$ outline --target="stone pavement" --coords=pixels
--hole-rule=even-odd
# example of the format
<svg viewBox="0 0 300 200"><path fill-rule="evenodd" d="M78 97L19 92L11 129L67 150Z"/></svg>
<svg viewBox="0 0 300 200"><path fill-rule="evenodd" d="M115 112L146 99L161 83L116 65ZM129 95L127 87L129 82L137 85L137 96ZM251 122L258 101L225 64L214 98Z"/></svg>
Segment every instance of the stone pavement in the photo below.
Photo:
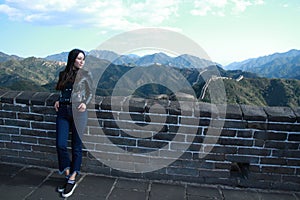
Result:
<svg viewBox="0 0 300 200"><path fill-rule="evenodd" d="M196 184L180 183L175 184L159 181L129 179L82 173L78 181L78 186L72 196L67 199L86 200L211 200L215 199L226 200L300 200L300 192L292 191L275 191L244 188L243 189L220 186L212 186ZM62 184L63 178L57 174L56 170L30 166L26 166L4 163L0 163L0 200L48 200L63 199L56 190L57 186Z"/></svg>

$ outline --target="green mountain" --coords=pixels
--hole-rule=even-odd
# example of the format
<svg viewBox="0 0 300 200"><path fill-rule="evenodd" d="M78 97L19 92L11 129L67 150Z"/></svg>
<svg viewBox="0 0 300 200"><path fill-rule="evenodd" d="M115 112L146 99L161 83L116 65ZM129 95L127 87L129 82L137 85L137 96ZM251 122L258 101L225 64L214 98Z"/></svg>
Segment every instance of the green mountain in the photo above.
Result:
<svg viewBox="0 0 300 200"><path fill-rule="evenodd" d="M262 77L272 78L299 79L300 75L300 50L294 49L284 53L276 53L271 55L254 58L246 60L241 62L236 62L223 67L224 69L231 70L236 70L236 69L249 72L254 73Z"/></svg>
<svg viewBox="0 0 300 200"><path fill-rule="evenodd" d="M15 90L20 90L43 91L54 91L49 88L45 87L47 85L52 83L57 77L59 72L65 64L61 62L48 61L40 58L30 57L23 59L19 59L19 60L12 58L4 62L0 62L0 87Z"/></svg>
<svg viewBox="0 0 300 200"><path fill-rule="evenodd" d="M107 96L111 95L115 92L120 95L132 94L132 95L145 98L155 96L162 94L167 94L171 98L175 97L172 90L159 83L164 83L175 88L180 88L183 82L182 77L187 80L197 97L200 101L211 102L209 91L204 89L208 82L222 81L224 85L226 93L227 103L232 104L242 104L264 106L283 106L298 107L300 104L300 80L295 79L261 78L252 73L239 70L225 70L219 66L213 65L202 69L173 67L169 65L153 64L147 67L133 67L126 65L116 65L106 60L91 56L87 56L85 67L92 71L93 79L95 80L96 94L100 96ZM25 59L6 56L5 60L0 62L0 88L6 89L55 92L54 88L58 78L58 74L65 66L65 62L52 61L40 58L30 57ZM181 88L183 93L190 93L183 88ZM134 88L138 82L142 87ZM144 70L149 70L149 73L144 73ZM119 81L123 81L121 85Z"/></svg>

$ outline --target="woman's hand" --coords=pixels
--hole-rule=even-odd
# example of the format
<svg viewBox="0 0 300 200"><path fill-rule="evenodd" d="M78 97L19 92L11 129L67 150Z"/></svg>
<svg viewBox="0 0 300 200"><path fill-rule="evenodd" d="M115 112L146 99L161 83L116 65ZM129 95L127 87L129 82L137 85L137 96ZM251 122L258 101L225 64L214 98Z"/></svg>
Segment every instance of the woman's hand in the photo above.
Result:
<svg viewBox="0 0 300 200"><path fill-rule="evenodd" d="M77 107L79 112L84 112L85 111L87 106L86 105L85 103L79 103L81 104Z"/></svg>
<svg viewBox="0 0 300 200"><path fill-rule="evenodd" d="M59 101L56 101L54 105L54 107L56 111L57 113L58 111L59 105Z"/></svg>

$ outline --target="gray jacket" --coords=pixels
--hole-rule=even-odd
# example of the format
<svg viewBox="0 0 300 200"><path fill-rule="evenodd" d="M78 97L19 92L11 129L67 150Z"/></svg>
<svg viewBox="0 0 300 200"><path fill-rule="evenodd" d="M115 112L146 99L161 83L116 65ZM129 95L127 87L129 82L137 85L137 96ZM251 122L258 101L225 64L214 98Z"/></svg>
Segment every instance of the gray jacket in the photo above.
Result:
<svg viewBox="0 0 300 200"><path fill-rule="evenodd" d="M81 69L80 69L77 74L75 81L73 85L73 90L71 95L71 99L72 103L85 103L86 105L90 103L92 99L93 95L93 82L91 73L92 72Z"/></svg>

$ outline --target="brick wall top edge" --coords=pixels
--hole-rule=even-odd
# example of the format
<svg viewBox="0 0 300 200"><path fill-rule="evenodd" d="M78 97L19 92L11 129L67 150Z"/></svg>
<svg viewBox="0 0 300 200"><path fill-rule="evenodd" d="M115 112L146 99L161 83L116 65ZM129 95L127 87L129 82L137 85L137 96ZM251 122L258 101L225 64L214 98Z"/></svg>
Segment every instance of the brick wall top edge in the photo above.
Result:
<svg viewBox="0 0 300 200"><path fill-rule="evenodd" d="M300 122L300 107L296 107L298 108L292 108L296 116L297 122Z"/></svg>
<svg viewBox="0 0 300 200"><path fill-rule="evenodd" d="M268 117L263 107L247 105L240 105L243 114L243 118L246 120L255 121L265 121L267 118Z"/></svg>
<svg viewBox="0 0 300 200"><path fill-rule="evenodd" d="M264 107L264 109L266 113L268 116L268 120L270 121L287 122L296 122L297 118L293 110L294 109L292 109L288 107Z"/></svg>
<svg viewBox="0 0 300 200"><path fill-rule="evenodd" d="M184 106L190 107L191 105L195 105L195 116L213 116L219 112L226 110L226 118L233 119L240 119L256 121L265 121L267 118L269 121L288 122L300 122L300 107L296 107L292 108L288 107L264 107L248 105L214 105L209 103L201 102L194 103L189 100L182 104L182 100L180 105L185 105L181 108L185 110ZM17 103L36 105L52 106L59 96L59 93L38 92L26 91L13 91L0 89L0 103L8 103L12 104ZM97 108L97 106L102 109L106 109L110 108L113 103L113 108L121 110L121 107L124 103L128 97L105 97L97 96L90 107ZM135 102L135 108L140 112L143 106L146 112L147 108L148 110L149 102L157 101L158 100L135 98L133 98L129 101ZM172 101L161 101L168 105L170 110L176 109L176 104L173 104Z"/></svg>
<svg viewBox="0 0 300 200"><path fill-rule="evenodd" d="M7 91L8 90L4 90L0 89L0 99Z"/></svg>
<svg viewBox="0 0 300 200"><path fill-rule="evenodd" d="M15 103L15 99L18 95L22 94L22 91L7 91L6 93L1 96L0 101L0 102L4 103L8 103L12 104Z"/></svg>

